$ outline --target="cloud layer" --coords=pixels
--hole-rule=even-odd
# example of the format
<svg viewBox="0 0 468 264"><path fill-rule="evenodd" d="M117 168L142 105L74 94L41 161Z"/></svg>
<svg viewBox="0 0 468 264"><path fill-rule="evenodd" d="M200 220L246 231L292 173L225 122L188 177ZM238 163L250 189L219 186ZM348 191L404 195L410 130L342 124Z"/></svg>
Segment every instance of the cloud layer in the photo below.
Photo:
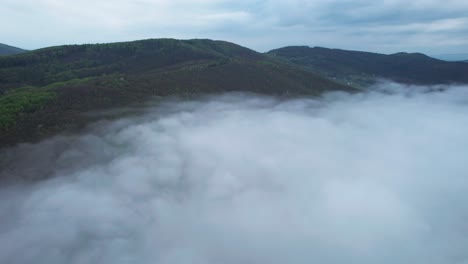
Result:
<svg viewBox="0 0 468 264"><path fill-rule="evenodd" d="M0 263L34 263L172 263L466 263L468 242L467 177L468 135L468 87L453 87L441 92L432 92L426 87L403 87L387 84L374 92L351 95L340 93L328 94L318 99L287 100L239 94L231 94L185 102L167 102L139 117L98 124L85 135L53 138L35 145L21 146L2 154L3 166L0 177L33 178L37 181L4 185L0 191Z"/></svg>
<svg viewBox="0 0 468 264"><path fill-rule="evenodd" d="M34 48L62 44L107 42L149 38L169 37L180 38L209 38L222 39L239 43L260 51L264 51L286 45L312 45L384 52L413 51L426 52L434 54L466 52L468 29L468 3L463 0L421 0L415 1L391 0L381 1L361 0L357 1L319 0L310 1L298 0L285 1L269 0L265 1L249 0L245 1L221 0L136 0L132 1L116 0L91 1L51 0L4 0L0 6L2 42L27 48Z"/></svg>

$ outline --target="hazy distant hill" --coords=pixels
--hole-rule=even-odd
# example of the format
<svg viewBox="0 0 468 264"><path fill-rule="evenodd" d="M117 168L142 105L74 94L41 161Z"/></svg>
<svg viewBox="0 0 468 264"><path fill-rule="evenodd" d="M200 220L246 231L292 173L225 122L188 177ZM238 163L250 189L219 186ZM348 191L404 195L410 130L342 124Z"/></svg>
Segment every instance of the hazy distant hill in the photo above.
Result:
<svg viewBox="0 0 468 264"><path fill-rule="evenodd" d="M454 53L452 54L444 54L432 55L431 57L442 60L449 61L461 61L468 60L468 53Z"/></svg>
<svg viewBox="0 0 468 264"><path fill-rule="evenodd" d="M27 51L16 47L14 47L4 44L0 43L0 56L5 55L10 55L22 53Z"/></svg>
<svg viewBox="0 0 468 264"><path fill-rule="evenodd" d="M468 65L461 62L448 62L435 59L420 53L398 53L390 55L386 55L366 52L352 51L317 47L313 48L302 46L287 47L270 51L269 54L295 64L300 65L316 73L350 84L358 86L364 86L371 83L377 78L386 78L403 83L426 84L461 83L468 83Z"/></svg>
<svg viewBox="0 0 468 264"><path fill-rule="evenodd" d="M73 45L47 48L13 56L0 57L0 96L0 145L30 140L34 140L70 127L80 126L90 121L82 113L93 110L124 106L130 103L146 100L152 96L187 96L205 93L236 91L245 91L269 94L290 95L316 94L330 90L353 90L350 87L333 82L294 65L228 42L207 40L188 40L159 39L107 44L85 45Z"/></svg>

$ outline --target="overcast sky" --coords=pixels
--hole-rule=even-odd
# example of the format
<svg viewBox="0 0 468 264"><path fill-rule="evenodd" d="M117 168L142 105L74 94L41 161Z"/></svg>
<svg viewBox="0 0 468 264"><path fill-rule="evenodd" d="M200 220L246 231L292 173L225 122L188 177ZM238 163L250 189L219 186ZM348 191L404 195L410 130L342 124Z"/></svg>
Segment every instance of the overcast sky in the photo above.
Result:
<svg viewBox="0 0 468 264"><path fill-rule="evenodd" d="M0 7L0 42L28 49L32 49L55 45L110 42L152 38L203 38L220 39L235 42L258 51L264 51L288 45L306 45L372 51L386 53L402 51L417 51L431 54L450 53L468 53L468 0L385 0L381 1L369 0L242 0L83 0L2 0Z"/></svg>

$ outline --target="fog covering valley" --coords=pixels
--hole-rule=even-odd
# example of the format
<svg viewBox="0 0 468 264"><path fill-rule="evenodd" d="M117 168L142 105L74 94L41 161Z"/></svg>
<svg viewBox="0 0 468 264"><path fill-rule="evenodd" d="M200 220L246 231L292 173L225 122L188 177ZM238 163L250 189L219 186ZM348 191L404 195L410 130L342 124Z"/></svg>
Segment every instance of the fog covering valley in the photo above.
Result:
<svg viewBox="0 0 468 264"><path fill-rule="evenodd" d="M289 99L239 93L200 97L189 101L166 100L139 110L140 114L97 123L81 134L56 136L35 144L23 144L0 153L0 263L18 264L139 263L225 263L468 263L468 86L404 86L393 83L380 83L367 92L351 94L342 92L327 93L319 97Z"/></svg>

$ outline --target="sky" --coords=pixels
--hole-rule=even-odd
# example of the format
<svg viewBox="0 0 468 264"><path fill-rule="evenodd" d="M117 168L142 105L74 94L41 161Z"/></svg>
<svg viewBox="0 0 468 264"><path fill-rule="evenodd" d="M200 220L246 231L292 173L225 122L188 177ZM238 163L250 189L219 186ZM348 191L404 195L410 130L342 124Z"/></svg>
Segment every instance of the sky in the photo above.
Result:
<svg viewBox="0 0 468 264"><path fill-rule="evenodd" d="M305 263L457 264L468 263L468 197L468 137L468 86L409 87L391 83L384 83L367 92L352 94L337 92L313 98L287 99L234 93L182 101L170 100L151 105L146 109L124 109L144 113L97 123L81 133L56 136L35 144L25 144L0 152L0 180L15 178L10 184L0 181L0 263L73 264L172 264ZM20 178L34 180L20 182Z"/></svg>
<svg viewBox="0 0 468 264"><path fill-rule="evenodd" d="M272 0L126 0L2 0L0 7L0 42L27 49L34 49L54 45L111 42L153 38L204 38L228 40L261 52L289 45L323 46L327 47L390 53L402 51L432 54L468 53L468 0L385 0L381 1L367 0L290 0L286 1Z"/></svg>

